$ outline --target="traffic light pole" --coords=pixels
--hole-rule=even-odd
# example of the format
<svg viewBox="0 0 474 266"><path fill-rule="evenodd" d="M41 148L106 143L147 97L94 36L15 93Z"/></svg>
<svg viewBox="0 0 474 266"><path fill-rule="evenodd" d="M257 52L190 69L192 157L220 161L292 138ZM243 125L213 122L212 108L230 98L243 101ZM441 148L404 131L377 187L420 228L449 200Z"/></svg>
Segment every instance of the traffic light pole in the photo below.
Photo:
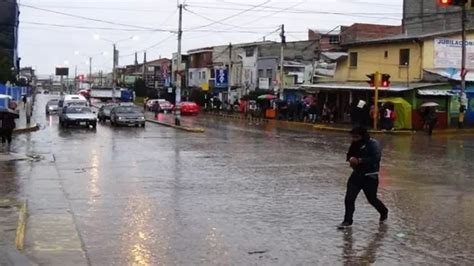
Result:
<svg viewBox="0 0 474 266"><path fill-rule="evenodd" d="M284 100L284 92L285 88L284 75L284 50L286 41L285 32L285 26L283 23L281 26L281 38L280 57L280 89L279 87L280 93L280 100Z"/></svg>
<svg viewBox="0 0 474 266"><path fill-rule="evenodd" d="M461 82L461 86L460 105L459 124L459 128L462 128L464 123L464 119L466 108L464 100L465 96L466 84L466 73L467 75L466 66L466 28L467 18L466 5L463 5L462 8L462 49Z"/></svg>
<svg viewBox="0 0 474 266"><path fill-rule="evenodd" d="M115 102L115 92L117 83L116 80L116 67L117 63L116 52L116 45L114 42L113 47L113 61L112 78L112 102Z"/></svg>

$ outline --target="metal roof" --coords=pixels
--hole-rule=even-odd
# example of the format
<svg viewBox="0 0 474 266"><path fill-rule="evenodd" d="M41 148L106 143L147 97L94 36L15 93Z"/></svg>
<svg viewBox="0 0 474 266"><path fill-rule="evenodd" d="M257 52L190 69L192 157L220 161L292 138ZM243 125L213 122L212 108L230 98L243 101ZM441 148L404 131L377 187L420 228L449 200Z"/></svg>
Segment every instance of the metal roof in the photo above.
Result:
<svg viewBox="0 0 474 266"><path fill-rule="evenodd" d="M371 91L375 89L366 83L362 82L325 82L323 83L318 83L314 84L302 85L302 89L309 89L330 90L366 90ZM440 83L410 83L409 86L401 84L394 84L388 88L380 88L381 91L400 92L409 91L415 89L434 86Z"/></svg>
<svg viewBox="0 0 474 266"><path fill-rule="evenodd" d="M423 69L426 71L430 73L444 77L452 80L461 81L460 71L455 69L454 68L455 71L454 72L449 69ZM466 81L474 81L474 72L468 72L466 76Z"/></svg>
<svg viewBox="0 0 474 266"><path fill-rule="evenodd" d="M423 96L452 96L457 94L453 92L448 90L430 89L419 89L417 92L418 95Z"/></svg>

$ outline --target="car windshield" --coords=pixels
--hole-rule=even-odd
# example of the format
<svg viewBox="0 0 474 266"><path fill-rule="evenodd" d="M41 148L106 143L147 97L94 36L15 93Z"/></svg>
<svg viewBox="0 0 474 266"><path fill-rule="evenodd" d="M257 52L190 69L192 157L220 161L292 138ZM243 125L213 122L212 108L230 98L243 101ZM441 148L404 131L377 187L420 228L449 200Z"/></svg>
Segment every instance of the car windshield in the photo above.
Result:
<svg viewBox="0 0 474 266"><path fill-rule="evenodd" d="M47 105L57 105L59 101L58 99L55 99L48 101Z"/></svg>
<svg viewBox="0 0 474 266"><path fill-rule="evenodd" d="M69 107L66 109L66 113L73 114L86 113L90 113L92 112L90 108L86 107L82 107L78 106L76 107L72 106L74 107Z"/></svg>
<svg viewBox="0 0 474 266"><path fill-rule="evenodd" d="M138 108L134 106L120 106L122 107L117 107L115 112L120 114L135 113L141 113L141 110Z"/></svg>
<svg viewBox="0 0 474 266"><path fill-rule="evenodd" d="M115 105L107 105L103 107L104 110L108 110L109 112L113 107L114 109Z"/></svg>

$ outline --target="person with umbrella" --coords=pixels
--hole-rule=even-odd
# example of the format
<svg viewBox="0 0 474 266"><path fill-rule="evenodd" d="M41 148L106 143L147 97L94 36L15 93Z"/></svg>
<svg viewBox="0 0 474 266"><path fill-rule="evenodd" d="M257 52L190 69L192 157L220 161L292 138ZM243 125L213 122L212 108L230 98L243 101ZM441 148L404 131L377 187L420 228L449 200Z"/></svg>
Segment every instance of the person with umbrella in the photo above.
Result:
<svg viewBox="0 0 474 266"><path fill-rule="evenodd" d="M424 129L428 130L428 135L432 135L433 130L435 127L438 121L438 119L436 115L436 107L439 106L437 103L431 102L427 102L429 103L425 103L420 107L422 107L422 111L421 113L424 124Z"/></svg>
<svg viewBox="0 0 474 266"><path fill-rule="evenodd" d="M8 147L10 147L12 141L12 137L13 131L16 126L15 121L15 119L19 118L19 115L14 111L12 110L16 109L16 105L14 102L10 102L9 107L10 108L5 108L0 110L0 120L1 124L0 131L2 145L6 143L7 143Z"/></svg>

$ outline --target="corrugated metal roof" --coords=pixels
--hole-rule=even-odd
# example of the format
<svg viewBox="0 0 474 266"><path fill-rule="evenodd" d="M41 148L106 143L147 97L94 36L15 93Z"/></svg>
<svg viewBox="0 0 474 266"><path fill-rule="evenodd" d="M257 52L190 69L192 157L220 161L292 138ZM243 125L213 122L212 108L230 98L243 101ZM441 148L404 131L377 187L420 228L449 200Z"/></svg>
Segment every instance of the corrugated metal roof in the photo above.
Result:
<svg viewBox="0 0 474 266"><path fill-rule="evenodd" d="M314 84L302 85L302 89L310 89L331 90L374 90L374 88L367 85L367 83L361 82L326 82L322 83L318 83ZM401 92L405 91L409 91L415 89L435 86L440 84L438 83L412 83L408 86L400 84L392 84L392 86L388 88L380 88L380 91Z"/></svg>
<svg viewBox="0 0 474 266"><path fill-rule="evenodd" d="M418 95L425 96L450 96L457 95L451 91L446 90L432 89L419 89L417 92Z"/></svg>
<svg viewBox="0 0 474 266"><path fill-rule="evenodd" d="M459 81L461 80L460 71L458 71L455 73L449 71L451 70L447 69L423 69L426 71L430 73L434 74L453 80ZM468 72L466 76L466 81L474 81L474 72Z"/></svg>

